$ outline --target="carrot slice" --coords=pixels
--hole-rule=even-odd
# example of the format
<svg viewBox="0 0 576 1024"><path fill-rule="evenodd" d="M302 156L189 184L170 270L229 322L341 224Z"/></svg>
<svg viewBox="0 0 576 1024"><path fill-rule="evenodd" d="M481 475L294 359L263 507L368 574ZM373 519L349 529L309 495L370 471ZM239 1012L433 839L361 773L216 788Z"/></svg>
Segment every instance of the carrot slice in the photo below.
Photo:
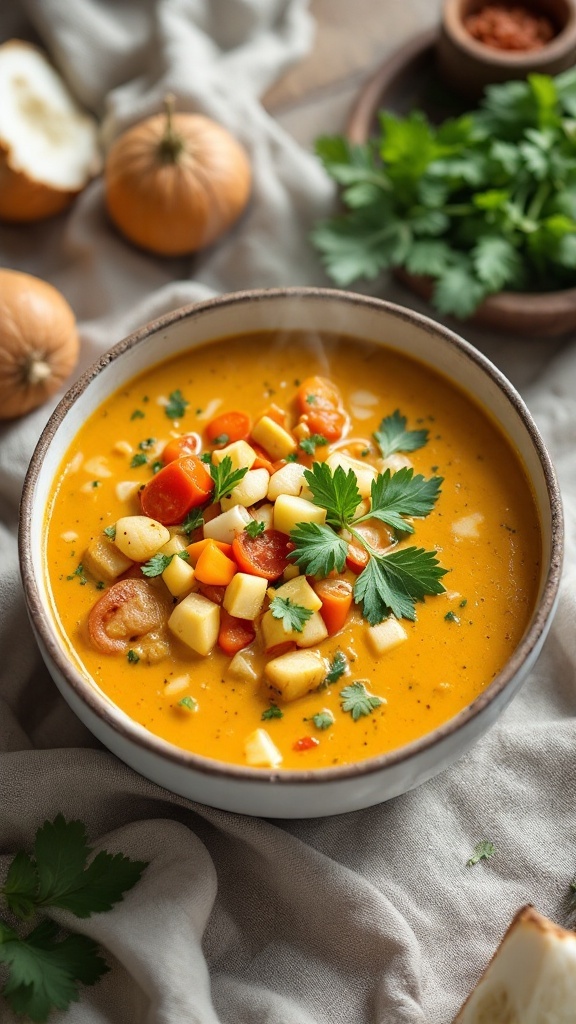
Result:
<svg viewBox="0 0 576 1024"><path fill-rule="evenodd" d="M255 639L255 628L252 621L235 617L231 615L224 609L221 610L220 628L218 639L218 645L227 655L232 656L250 644Z"/></svg>
<svg viewBox="0 0 576 1024"><path fill-rule="evenodd" d="M195 577L199 582L216 586L228 586L238 569L237 564L225 554L214 540L208 539L206 545L201 552L195 566Z"/></svg>
<svg viewBox="0 0 576 1024"><path fill-rule="evenodd" d="M305 379L298 388L297 397L297 403L303 422L306 422L312 434L316 433L326 437L327 441L332 442L342 437L348 422L348 418L343 408L341 395L339 390L335 384L327 378L319 376L313 376Z"/></svg>
<svg viewBox="0 0 576 1024"><path fill-rule="evenodd" d="M195 567L201 554L209 544L214 544L229 558L233 558L233 549L231 544L219 541L212 538L204 538L187 545L186 549L189 555L190 563Z"/></svg>
<svg viewBox="0 0 576 1024"><path fill-rule="evenodd" d="M204 464L197 456L192 455L178 458L164 467L146 484L141 492L141 501L142 511L147 515L165 525L173 525L182 522L191 509L203 504L208 500L213 489L214 483Z"/></svg>
<svg viewBox="0 0 576 1024"><path fill-rule="evenodd" d="M388 526L379 520L375 519L370 519L355 526L354 529L365 538L368 544L379 553L384 552L395 543L394 534ZM369 554L361 543L353 539L349 542L346 560L347 567L353 572L359 573L368 565Z"/></svg>
<svg viewBox="0 0 576 1024"><path fill-rule="evenodd" d="M242 440L247 440L251 427L250 417L244 412L237 410L223 413L217 416L209 422L206 428L206 435L209 442L213 445L224 447L230 443Z"/></svg>
<svg viewBox="0 0 576 1024"><path fill-rule="evenodd" d="M183 456L192 455L197 455L201 452L202 443L199 433L192 432L169 441L164 448L161 455L162 460L165 465Z"/></svg>
<svg viewBox="0 0 576 1024"><path fill-rule="evenodd" d="M264 532L254 537L250 537L245 531L235 537L232 544L234 557L241 571L265 578L271 581L278 579L282 574L288 565L289 539L287 535L272 529Z"/></svg>
<svg viewBox="0 0 576 1024"><path fill-rule="evenodd" d="M333 635L343 628L349 613L353 597L353 587L348 581L341 579L324 579L314 584L314 589L322 601L320 612L329 634Z"/></svg>

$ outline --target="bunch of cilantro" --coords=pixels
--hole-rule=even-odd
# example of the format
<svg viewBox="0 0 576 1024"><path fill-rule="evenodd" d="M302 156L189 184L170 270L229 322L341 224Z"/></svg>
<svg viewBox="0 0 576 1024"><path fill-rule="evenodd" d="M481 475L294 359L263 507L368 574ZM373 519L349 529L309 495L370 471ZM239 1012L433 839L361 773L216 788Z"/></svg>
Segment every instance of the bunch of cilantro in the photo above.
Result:
<svg viewBox="0 0 576 1024"><path fill-rule="evenodd" d="M419 109L402 118L384 110L379 113L379 135L364 145L353 145L340 136L318 138L315 149L330 176L340 185L343 212L316 225L311 236L333 281L344 287L359 279L374 280L385 270L403 268L409 273L433 278L433 303L440 312L464 319L472 314L485 297L502 290L547 291L573 286L576 267L576 68L555 77L534 74L527 79L488 87L479 108L435 127Z"/></svg>

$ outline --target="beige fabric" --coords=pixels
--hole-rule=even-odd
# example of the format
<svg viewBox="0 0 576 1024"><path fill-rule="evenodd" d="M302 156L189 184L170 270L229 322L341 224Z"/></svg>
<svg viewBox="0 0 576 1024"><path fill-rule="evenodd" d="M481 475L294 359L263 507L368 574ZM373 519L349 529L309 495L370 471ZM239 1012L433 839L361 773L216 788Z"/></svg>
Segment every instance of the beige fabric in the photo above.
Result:
<svg viewBox="0 0 576 1024"><path fill-rule="evenodd" d="M271 822L235 816L176 798L135 774L98 745L63 703L41 663L27 623L16 553L17 507L25 468L50 407L0 428L0 878L15 850L30 844L38 824L59 812L84 819L94 844L151 862L140 883L114 911L73 924L102 943L113 970L57 1021L87 1024L447 1024L478 976L517 908L527 901L562 923L566 920L570 881L576 868L575 824L576 602L576 344L490 337L469 330L465 333L491 356L524 392L556 459L566 503L568 552L559 613L540 662L524 689L488 736L455 766L420 789L374 809L325 820ZM248 216L223 244L195 260L155 261L118 240L103 215L101 181L93 182L69 214L39 227L0 229L0 263L41 274L62 289L76 310L82 329L82 370L102 350L154 315L210 293L252 286L326 283L306 240L308 228L329 206L333 192L312 156L299 148L264 112L257 99L268 84L309 48L314 28L303 0L29 0L24 11L15 3L3 5L4 35L38 32L82 100L103 120L104 137L155 108L166 86L175 90L184 106L197 107L227 124L248 145L255 168L255 194ZM491 839L498 851L492 860L467 869L465 863L479 839ZM381 0L390 17L402 17L402 4ZM0 999L0 1022L13 1021ZM407 296L389 287L386 294L406 301Z"/></svg>

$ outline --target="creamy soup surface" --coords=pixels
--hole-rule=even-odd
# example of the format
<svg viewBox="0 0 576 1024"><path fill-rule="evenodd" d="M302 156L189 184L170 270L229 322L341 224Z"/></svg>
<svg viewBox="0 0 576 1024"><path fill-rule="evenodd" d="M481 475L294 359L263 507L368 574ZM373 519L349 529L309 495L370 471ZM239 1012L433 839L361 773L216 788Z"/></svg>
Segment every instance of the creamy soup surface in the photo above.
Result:
<svg viewBox="0 0 576 1024"><path fill-rule="evenodd" d="M262 768L305 769L347 764L392 750L431 731L470 703L494 678L520 642L535 605L542 540L534 500L519 458L481 407L429 368L388 349L336 335L308 338L302 332L256 334L222 339L151 368L103 403L73 439L53 490L47 514L46 564L55 617L78 668L129 717L177 746L209 758ZM363 519L351 532L319 503L309 473L358 485L358 502L347 521ZM416 586L384 573L392 591L361 597L361 574L407 549L416 549ZM320 538L334 554L332 569L310 573L310 542ZM387 485L377 507L397 508L401 528L370 515L373 482ZM218 503L211 490L226 469L241 475ZM132 532L146 514L158 536ZM420 496L427 514L405 514ZM267 536L264 562L257 557Z"/></svg>

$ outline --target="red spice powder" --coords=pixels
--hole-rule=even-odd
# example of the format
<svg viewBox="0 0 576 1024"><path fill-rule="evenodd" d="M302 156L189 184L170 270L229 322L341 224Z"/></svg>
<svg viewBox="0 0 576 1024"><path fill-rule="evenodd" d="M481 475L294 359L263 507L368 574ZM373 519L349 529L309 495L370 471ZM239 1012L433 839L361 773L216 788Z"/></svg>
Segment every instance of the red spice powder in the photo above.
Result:
<svg viewBox="0 0 576 1024"><path fill-rule="evenodd" d="M527 51L540 49L554 37L556 33L554 26L550 19L536 14L521 5L487 4L477 12L468 16L464 21L464 26L471 36L485 45L498 49L510 51Z"/></svg>

